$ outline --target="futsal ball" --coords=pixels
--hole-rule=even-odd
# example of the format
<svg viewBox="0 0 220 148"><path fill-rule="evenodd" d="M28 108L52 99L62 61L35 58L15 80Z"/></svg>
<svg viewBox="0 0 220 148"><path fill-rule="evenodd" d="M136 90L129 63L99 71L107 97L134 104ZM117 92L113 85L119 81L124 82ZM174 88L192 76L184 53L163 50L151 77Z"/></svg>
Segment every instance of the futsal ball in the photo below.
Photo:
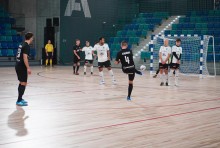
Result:
<svg viewBox="0 0 220 148"><path fill-rule="evenodd" d="M142 71L146 70L146 66L142 65L140 67L141 72Z"/></svg>

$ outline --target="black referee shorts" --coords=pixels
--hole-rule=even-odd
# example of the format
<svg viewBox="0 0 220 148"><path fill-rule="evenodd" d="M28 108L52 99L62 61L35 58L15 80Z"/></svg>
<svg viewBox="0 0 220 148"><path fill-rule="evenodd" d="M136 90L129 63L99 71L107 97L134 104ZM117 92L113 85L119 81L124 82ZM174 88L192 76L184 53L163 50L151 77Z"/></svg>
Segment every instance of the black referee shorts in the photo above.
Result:
<svg viewBox="0 0 220 148"><path fill-rule="evenodd" d="M107 67L105 68L111 67L111 63L109 59L108 61L102 62L98 62L98 67L100 68Z"/></svg>
<svg viewBox="0 0 220 148"><path fill-rule="evenodd" d="M129 68L125 69L122 69L122 71L126 74L128 74L128 77L129 81L133 81L135 77L135 68Z"/></svg>
<svg viewBox="0 0 220 148"><path fill-rule="evenodd" d="M180 65L176 63L171 63L170 66L171 69L179 69L179 67Z"/></svg>
<svg viewBox="0 0 220 148"><path fill-rule="evenodd" d="M53 59L53 57L52 52L48 52L47 55L48 53L47 59Z"/></svg>
<svg viewBox="0 0 220 148"><path fill-rule="evenodd" d="M159 69L163 69L168 70L168 64L165 64L159 63Z"/></svg>
<svg viewBox="0 0 220 148"><path fill-rule="evenodd" d="M23 69L15 67L16 72L18 80L21 82L27 82L28 76L27 69Z"/></svg>

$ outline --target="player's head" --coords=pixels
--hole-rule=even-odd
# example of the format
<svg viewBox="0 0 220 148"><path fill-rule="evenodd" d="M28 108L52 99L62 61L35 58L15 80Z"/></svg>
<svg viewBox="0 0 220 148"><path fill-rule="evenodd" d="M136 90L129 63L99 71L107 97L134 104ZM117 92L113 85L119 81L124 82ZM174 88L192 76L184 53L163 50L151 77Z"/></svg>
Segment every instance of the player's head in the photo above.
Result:
<svg viewBox="0 0 220 148"><path fill-rule="evenodd" d="M29 32L25 34L25 41L29 43L27 44L31 44L33 41L34 37L33 33Z"/></svg>
<svg viewBox="0 0 220 148"><path fill-rule="evenodd" d="M99 40L99 44L103 45L105 42L105 38L104 37L100 37Z"/></svg>
<svg viewBox="0 0 220 148"><path fill-rule="evenodd" d="M179 38L177 39L176 40L176 46L180 46L181 44L181 39Z"/></svg>
<svg viewBox="0 0 220 148"><path fill-rule="evenodd" d="M76 39L76 45L80 45L80 40L78 39Z"/></svg>
<svg viewBox="0 0 220 148"><path fill-rule="evenodd" d="M122 41L121 44L121 48L123 49L127 49L128 45L129 44L125 41Z"/></svg>
<svg viewBox="0 0 220 148"><path fill-rule="evenodd" d="M48 40L48 44L51 44L51 40Z"/></svg>
<svg viewBox="0 0 220 148"><path fill-rule="evenodd" d="M169 45L169 41L166 37L164 40L164 46L168 46Z"/></svg>
<svg viewBox="0 0 220 148"><path fill-rule="evenodd" d="M86 46L89 47L90 46L90 42L88 41L86 41Z"/></svg>

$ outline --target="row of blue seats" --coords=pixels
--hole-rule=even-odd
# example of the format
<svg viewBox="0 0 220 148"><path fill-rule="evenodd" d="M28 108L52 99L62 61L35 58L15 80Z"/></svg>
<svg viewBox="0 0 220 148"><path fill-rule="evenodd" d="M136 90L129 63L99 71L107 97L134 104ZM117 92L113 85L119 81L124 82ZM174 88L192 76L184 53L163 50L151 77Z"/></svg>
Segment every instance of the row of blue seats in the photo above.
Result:
<svg viewBox="0 0 220 148"><path fill-rule="evenodd" d="M182 22L191 22L195 20L198 20L202 22L197 22L199 23L203 22L201 23L210 22L220 22L220 17L211 17L205 16L207 17L194 17L196 18L189 17L181 18L179 19L184 21Z"/></svg>
<svg viewBox="0 0 220 148"><path fill-rule="evenodd" d="M20 43L16 42L1 42L0 44L0 48L7 49L12 49L10 48L14 49L18 49Z"/></svg>
<svg viewBox="0 0 220 148"><path fill-rule="evenodd" d="M15 57L17 53L17 49L0 49L0 57ZM29 57L30 56L31 57L35 57L36 55L36 50L32 48L31 48Z"/></svg>
<svg viewBox="0 0 220 148"><path fill-rule="evenodd" d="M175 25L175 29L179 30L182 29L189 29L193 28L191 29L196 28L206 28L210 29L214 28L212 29L219 28L220 28L220 23L210 23L204 24L206 23L201 24L189 23L182 23L178 24L173 24Z"/></svg>
<svg viewBox="0 0 220 148"><path fill-rule="evenodd" d="M124 30L137 30L141 28L143 28L144 30L145 24L128 24L130 25L125 25ZM153 30L155 26L156 25L150 24L146 24L146 28L150 29L148 30Z"/></svg>
<svg viewBox="0 0 220 148"><path fill-rule="evenodd" d="M22 42L23 40L22 36L16 36L18 35L14 36L0 36L0 41L3 42L12 42L10 41L17 42Z"/></svg>
<svg viewBox="0 0 220 148"><path fill-rule="evenodd" d="M11 29L11 24L7 23L3 22L5 23L0 23L0 29L2 30L7 29Z"/></svg>
<svg viewBox="0 0 220 148"><path fill-rule="evenodd" d="M220 36L220 30L209 30L205 31L201 30L167 30L163 33L166 35L171 35L169 34L174 35L174 34L179 35L188 35L188 34L192 35L196 34L200 36L203 35L209 35ZM206 33L203 33L204 32Z"/></svg>
<svg viewBox="0 0 220 148"><path fill-rule="evenodd" d="M122 41L126 41L131 43L131 44L135 43L139 43L140 38L138 37L110 37L109 43L111 44L114 43L121 43Z"/></svg>
<svg viewBox="0 0 220 148"><path fill-rule="evenodd" d="M15 19L13 18L5 17L1 17L0 20L1 25L2 23L15 24Z"/></svg>
<svg viewBox="0 0 220 148"><path fill-rule="evenodd" d="M208 55L207 53L207 61L209 62L213 62L214 61L214 57L213 54L209 53ZM216 62L220 62L220 54L215 54L215 60Z"/></svg>
<svg viewBox="0 0 220 148"><path fill-rule="evenodd" d="M13 36L17 35L17 31L16 30L8 29L6 30L0 30L0 36Z"/></svg>

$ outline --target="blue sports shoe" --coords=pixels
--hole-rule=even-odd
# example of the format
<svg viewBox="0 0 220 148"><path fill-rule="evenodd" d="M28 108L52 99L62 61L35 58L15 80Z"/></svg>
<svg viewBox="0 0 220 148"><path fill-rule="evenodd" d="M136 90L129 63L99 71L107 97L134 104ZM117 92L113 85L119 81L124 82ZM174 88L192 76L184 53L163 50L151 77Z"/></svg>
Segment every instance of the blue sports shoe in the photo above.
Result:
<svg viewBox="0 0 220 148"><path fill-rule="evenodd" d="M131 97L127 97L127 101L131 101L133 99Z"/></svg>
<svg viewBox="0 0 220 148"><path fill-rule="evenodd" d="M16 105L19 106L28 106L28 104L27 103L23 103L21 100L20 102L16 102Z"/></svg>
<svg viewBox="0 0 220 148"><path fill-rule="evenodd" d="M21 102L28 104L26 103L29 103L25 100L23 98Z"/></svg>

